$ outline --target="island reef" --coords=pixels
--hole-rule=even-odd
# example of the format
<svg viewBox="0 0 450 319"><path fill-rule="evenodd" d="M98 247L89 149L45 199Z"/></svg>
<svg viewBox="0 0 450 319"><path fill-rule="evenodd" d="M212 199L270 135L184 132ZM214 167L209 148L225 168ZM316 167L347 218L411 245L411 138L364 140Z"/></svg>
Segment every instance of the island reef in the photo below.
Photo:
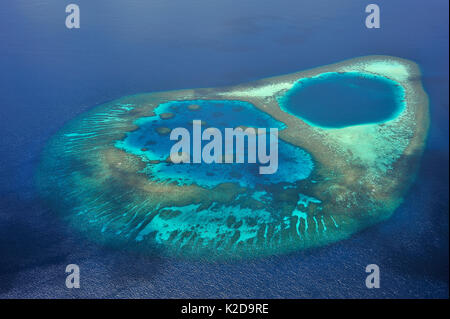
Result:
<svg viewBox="0 0 450 319"><path fill-rule="evenodd" d="M283 253L324 245L344 239L361 230L389 218L401 203L405 194L414 180L425 144L429 123L428 98L422 86L419 67L411 61L389 56L366 56L307 70L229 87L190 89L140 94L124 97L95 107L66 124L46 145L36 177L36 184L42 199L62 216L68 223L91 239L103 244L146 254L154 253L177 257L212 260L231 258L246 258ZM288 93L303 81L329 75L335 76L352 74L358 77L384 80L393 88L396 109L387 119L339 127L321 126L289 111L285 104ZM254 167L247 164L174 164L168 160L169 136L172 128L184 123L188 126L194 120L202 120L205 126L230 125L237 127L275 127L280 130L279 169L275 175L254 175Z"/></svg>

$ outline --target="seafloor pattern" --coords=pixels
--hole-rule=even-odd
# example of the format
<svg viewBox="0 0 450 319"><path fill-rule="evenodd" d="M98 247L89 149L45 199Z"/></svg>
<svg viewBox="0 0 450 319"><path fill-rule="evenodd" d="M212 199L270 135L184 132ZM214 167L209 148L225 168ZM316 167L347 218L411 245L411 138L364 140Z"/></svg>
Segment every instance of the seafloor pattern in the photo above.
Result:
<svg viewBox="0 0 450 319"><path fill-rule="evenodd" d="M428 129L428 99L421 85L419 68L410 61L384 56L371 56L348 60L340 63L227 88L195 89L134 95L125 97L96 107L70 122L50 140L43 154L36 181L42 197L77 229L93 239L114 246L143 252L197 258L247 257L286 252L322 245L345 238L362 229L387 218L393 213L414 178ZM169 132L175 127L188 127L197 118L206 127L275 127L279 129L279 169L275 175L259 175L256 164L175 164L168 160L170 147ZM390 103L396 107L374 121L327 126L291 111L289 101L294 98L294 91L311 79L336 77L340 75L384 80L392 91Z"/></svg>

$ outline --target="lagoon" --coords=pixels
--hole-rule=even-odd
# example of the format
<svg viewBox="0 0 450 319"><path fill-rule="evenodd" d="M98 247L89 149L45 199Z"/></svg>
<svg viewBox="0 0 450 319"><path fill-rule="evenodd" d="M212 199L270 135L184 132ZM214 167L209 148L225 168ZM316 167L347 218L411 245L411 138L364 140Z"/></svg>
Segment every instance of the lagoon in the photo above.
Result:
<svg viewBox="0 0 450 319"><path fill-rule="evenodd" d="M404 93L400 85L396 82L385 77L370 75L366 73L352 72L341 73L337 72L327 72L313 77L301 79L283 96L279 100L282 109L289 113L299 117L311 125L329 128L341 128L354 125L373 123L380 123L396 117L401 110Z"/></svg>

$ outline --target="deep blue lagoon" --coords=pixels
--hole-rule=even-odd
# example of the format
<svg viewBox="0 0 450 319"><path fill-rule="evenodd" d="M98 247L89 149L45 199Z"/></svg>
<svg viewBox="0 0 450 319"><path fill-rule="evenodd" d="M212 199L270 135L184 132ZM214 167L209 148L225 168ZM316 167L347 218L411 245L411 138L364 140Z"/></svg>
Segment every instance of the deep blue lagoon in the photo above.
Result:
<svg viewBox="0 0 450 319"><path fill-rule="evenodd" d="M299 117L312 124L317 126L337 128L361 124L383 122L395 116L401 110L402 100L404 96L403 91L397 83L389 79L377 76L372 76L355 72L338 73L334 72L328 72L315 77L300 80L294 86L280 101L284 110Z"/></svg>

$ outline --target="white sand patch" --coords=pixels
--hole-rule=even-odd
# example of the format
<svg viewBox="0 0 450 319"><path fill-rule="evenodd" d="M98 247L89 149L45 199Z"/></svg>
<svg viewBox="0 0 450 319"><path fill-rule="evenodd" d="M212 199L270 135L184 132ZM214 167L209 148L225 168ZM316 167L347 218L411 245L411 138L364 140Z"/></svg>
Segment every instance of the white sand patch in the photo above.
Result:
<svg viewBox="0 0 450 319"><path fill-rule="evenodd" d="M280 91L287 90L291 88L294 82L285 82L283 83L271 84L254 88L249 88L245 90L237 90L229 92L220 93L220 95L225 96L238 96L261 97L271 97L275 95Z"/></svg>
<svg viewBox="0 0 450 319"><path fill-rule="evenodd" d="M409 76L408 70L406 66L396 61L377 61L364 65L364 70L369 72L378 74L383 76L387 76L393 79L401 82L407 80Z"/></svg>
<svg viewBox="0 0 450 319"><path fill-rule="evenodd" d="M392 168L392 164L400 157L407 146L412 134L408 127L388 125L382 126L371 124L365 124L339 129L335 129L327 131L330 140L339 145L344 150L351 152L351 157L353 161L362 163L367 167L374 170L378 173L385 173Z"/></svg>

